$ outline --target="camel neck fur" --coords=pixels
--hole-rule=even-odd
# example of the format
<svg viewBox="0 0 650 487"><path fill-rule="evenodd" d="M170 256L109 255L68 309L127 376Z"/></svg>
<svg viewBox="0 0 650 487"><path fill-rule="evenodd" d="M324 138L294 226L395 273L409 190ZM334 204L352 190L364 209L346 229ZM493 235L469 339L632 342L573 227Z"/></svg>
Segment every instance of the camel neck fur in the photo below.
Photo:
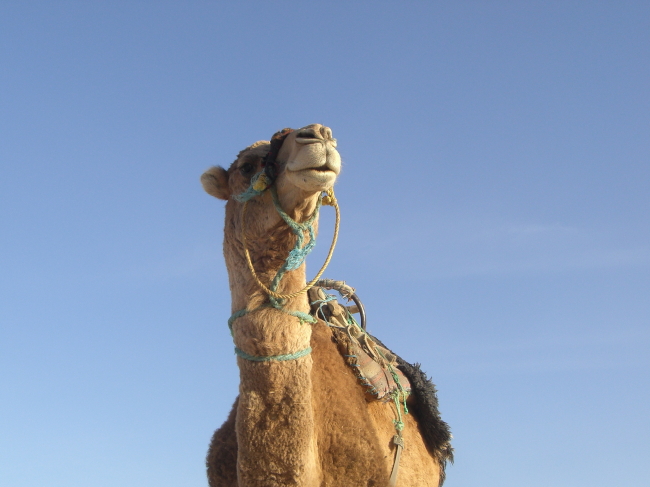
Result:
<svg viewBox="0 0 650 487"><path fill-rule="evenodd" d="M239 446L238 475L239 485L261 485L314 486L320 484L321 473L317 460L312 403L312 357L308 355L298 359L281 362L252 362L238 356L240 375L240 392L236 429ZM250 312L233 322L233 338L236 346L248 354L264 357L294 353L310 347L311 325L273 307L261 306L269 302L269 298L259 287L244 262L242 239L226 232L224 246L232 297L232 311L246 309ZM276 214L261 218L267 223L263 238L257 238L257 226L253 221L246 231L251 260L262 282L270 283L284 262L296 239L287 226ZM286 294L301 290L306 284L306 267L304 263L297 269L286 273L281 281L277 291ZM309 305L306 294L302 294L283 303L284 309L296 311L309 312ZM267 484L269 459L260 455L260 451L276 452L272 462L277 468L275 482ZM309 214L309 204L301 211L294 211L289 215L299 221ZM226 227L238 227L236 211L228 222L228 207ZM257 204L274 209L268 199L267 194ZM261 206L256 208L259 221L259 213L264 211ZM283 443L292 448L277 449Z"/></svg>
<svg viewBox="0 0 650 487"><path fill-rule="evenodd" d="M296 237L274 206L272 195L268 192L246 203L248 207L245 213L245 229L242 215L244 209L242 204L232 200L226 204L226 212L224 236L224 252L229 278L233 310L240 309L251 302L267 296L255 281L246 263L244 253L243 234L246 233L246 243L251 260L258 276L269 287L276 274L285 262L296 242ZM285 203L287 196L279 194L280 207L295 221L300 222L307 220L314 212L319 195L313 195L293 205ZM304 265L298 269L286 273L281 281L277 291L284 294L290 293L304 287L305 272ZM318 218L313 223L315 233L318 228Z"/></svg>

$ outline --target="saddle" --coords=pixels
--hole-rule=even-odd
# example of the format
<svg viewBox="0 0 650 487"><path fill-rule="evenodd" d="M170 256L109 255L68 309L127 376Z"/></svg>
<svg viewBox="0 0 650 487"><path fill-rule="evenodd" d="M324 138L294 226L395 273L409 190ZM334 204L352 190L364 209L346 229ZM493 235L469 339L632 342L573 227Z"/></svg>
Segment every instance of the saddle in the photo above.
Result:
<svg viewBox="0 0 650 487"><path fill-rule="evenodd" d="M429 452L438 460L440 467L440 484L444 483L446 463L453 462L453 448L450 443L451 437L449 427L440 417L436 390L434 385L418 364L409 363L388 349L380 340L365 331L365 311L354 290L342 281L323 279L308 291L311 315L326 322L345 362L351 367L359 381L365 387L367 400L394 401L399 414L401 401L406 414L406 398L412 394L413 401L409 401L408 409L413 411L418 418L419 428ZM394 464L388 486L395 487L401 451L405 448L400 428L393 439L396 447ZM336 289L343 297L355 302L356 306L345 306L338 302L334 296L326 293L324 289ZM358 324L351 315L360 312L362 325ZM398 417L396 428L402 420Z"/></svg>
<svg viewBox="0 0 650 487"><path fill-rule="evenodd" d="M347 364L351 367L359 381L365 388L368 400L392 401L397 397L404 401L411 391L411 385L409 381L398 367L398 357L369 334L355 321L351 314L358 312L358 306L347 307L338 302L335 297L326 293L322 287L314 287L309 290L309 300L311 304L311 314L316 318L325 321L329 327L341 354Z"/></svg>

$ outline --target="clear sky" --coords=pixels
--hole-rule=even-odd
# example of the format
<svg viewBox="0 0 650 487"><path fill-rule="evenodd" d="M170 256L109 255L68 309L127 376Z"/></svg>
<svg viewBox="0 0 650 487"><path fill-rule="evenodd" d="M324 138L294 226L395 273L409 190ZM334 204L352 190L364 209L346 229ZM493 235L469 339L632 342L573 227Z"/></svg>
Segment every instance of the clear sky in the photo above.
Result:
<svg viewBox="0 0 650 487"><path fill-rule="evenodd" d="M211 434L224 420L237 393L238 373L226 322L231 308L221 251L223 204L202 192L198 177L209 165L229 165L239 150L284 128L322 122L333 129L344 164L337 190L342 212L341 238L327 276L355 285L368 310L369 329L408 361L419 361L438 386L442 415L454 431L457 463L448 470L447 487L648 486L650 473L650 2L438 2L161 2L1 1L0 18L0 485L10 487L206 486L203 461ZM315 273L328 247L332 218L327 214L308 270Z"/></svg>

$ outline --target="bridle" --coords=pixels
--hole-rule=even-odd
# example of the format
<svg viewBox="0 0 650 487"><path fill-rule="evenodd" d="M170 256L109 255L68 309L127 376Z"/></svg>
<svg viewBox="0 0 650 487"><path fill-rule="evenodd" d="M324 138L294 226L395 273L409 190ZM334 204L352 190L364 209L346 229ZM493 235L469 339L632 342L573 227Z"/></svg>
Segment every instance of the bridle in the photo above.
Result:
<svg viewBox="0 0 650 487"><path fill-rule="evenodd" d="M263 159L261 164L264 169L264 171L271 184L274 183L277 176L277 156L287 136L294 131L294 129L288 128L284 128L273 135L270 142L270 150Z"/></svg>
<svg viewBox="0 0 650 487"><path fill-rule="evenodd" d="M244 203L241 219L243 249L247 265L255 281L262 290L276 300L286 300L305 293L316 284L323 274L330 262L337 242L340 225L340 210L332 187L323 194L319 195L316 207L306 221L301 223L294 220L281 208L275 183L278 168L276 159L284 141L293 129L286 128L274 134L271 140L271 148L262 161L263 170L253 176L249 189L234 198ZM259 278L252 263L246 237L246 216L250 199L261 194L267 190L271 191L274 207L296 236L297 240L295 247L290 251L289 255L269 286L263 283ZM315 234L313 224L318 216L321 205L333 206L336 214L334 232L330 248L324 263L314 278L305 285L301 290L287 294L278 293L277 289L282 278L287 271L298 268L315 245ZM304 232L309 232L309 242L304 243Z"/></svg>

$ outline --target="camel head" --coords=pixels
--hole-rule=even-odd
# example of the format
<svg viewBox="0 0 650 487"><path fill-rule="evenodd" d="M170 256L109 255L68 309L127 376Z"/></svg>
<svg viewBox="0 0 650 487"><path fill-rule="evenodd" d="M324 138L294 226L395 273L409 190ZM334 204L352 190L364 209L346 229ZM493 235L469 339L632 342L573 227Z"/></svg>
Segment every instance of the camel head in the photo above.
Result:
<svg viewBox="0 0 650 487"><path fill-rule="evenodd" d="M240 152L235 160L227 170L218 166L210 168L200 178L206 192L215 197L227 201L224 249L231 280L238 272L238 262L241 255L242 213L244 205L241 196L254 187L258 177L269 174L274 187L248 198L246 214L246 235L256 268L263 272L282 262L291 246L291 238L282 236L286 226L273 203L272 193L276 192L280 206L293 220L302 221L312 214L322 193L332 188L340 171L341 160L336 148L337 144L329 128L319 124L314 124L292 131L286 129L275 134L272 142L258 141ZM270 151L277 154L274 161L266 157ZM270 164L274 165L272 171L265 168Z"/></svg>
<svg viewBox="0 0 650 487"><path fill-rule="evenodd" d="M279 196L286 212L295 206L315 197L332 187L340 171L341 163L340 157L336 149L338 143L332 136L332 130L319 124L312 124L289 133L284 139L276 157L277 173L275 182ZM262 170L263 160L271 148L271 142L259 141L241 151L228 170L218 167L211 168L202 175L201 181L206 192L220 199L227 200L246 191L251 182L251 178Z"/></svg>

